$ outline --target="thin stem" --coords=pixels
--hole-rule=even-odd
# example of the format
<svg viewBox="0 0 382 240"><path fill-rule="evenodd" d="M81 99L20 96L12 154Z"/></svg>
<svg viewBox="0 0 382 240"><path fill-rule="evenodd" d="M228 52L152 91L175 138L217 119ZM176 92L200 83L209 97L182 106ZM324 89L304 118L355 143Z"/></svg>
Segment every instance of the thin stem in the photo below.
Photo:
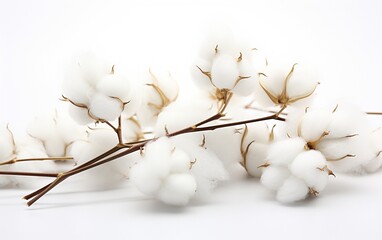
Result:
<svg viewBox="0 0 382 240"><path fill-rule="evenodd" d="M73 171L80 168L90 165L114 153L123 148L125 147L117 145L104 153L92 159L85 163L80 165L73 169L67 172ZM24 196L24 199L29 199L40 193L43 189L47 188L50 184L48 184L48 185L26 196ZM58 177L57 175L56 177Z"/></svg>
<svg viewBox="0 0 382 240"><path fill-rule="evenodd" d="M118 125L117 132L119 144L123 145L122 129L122 118L120 115L118 118Z"/></svg>
<svg viewBox="0 0 382 240"><path fill-rule="evenodd" d="M382 115L382 112L366 112L366 114L371 115Z"/></svg>
<svg viewBox="0 0 382 240"><path fill-rule="evenodd" d="M5 175L22 176L27 176L44 177L58 177L59 174L57 173L49 173L31 172L26 172L8 171L0 171L0 175Z"/></svg>
<svg viewBox="0 0 382 240"><path fill-rule="evenodd" d="M62 161L73 160L73 157L49 157L45 158L30 158L18 159L14 159L4 162L0 163L0 166L5 165L13 164L19 162L39 161Z"/></svg>

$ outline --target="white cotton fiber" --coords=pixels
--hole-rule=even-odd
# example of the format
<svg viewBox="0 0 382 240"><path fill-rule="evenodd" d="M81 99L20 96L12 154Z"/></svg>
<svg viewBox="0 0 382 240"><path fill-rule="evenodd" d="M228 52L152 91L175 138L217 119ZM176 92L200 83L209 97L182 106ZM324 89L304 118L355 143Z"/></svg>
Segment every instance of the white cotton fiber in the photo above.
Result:
<svg viewBox="0 0 382 240"><path fill-rule="evenodd" d="M89 105L90 114L99 119L103 119L105 120L112 121L119 117L122 111L122 102L116 99L114 99L103 94L98 93L93 95L91 99Z"/></svg>
<svg viewBox="0 0 382 240"><path fill-rule="evenodd" d="M120 75L116 74L106 74L97 84L97 91L107 96L119 98L122 102L128 102L130 99L130 93L131 89L130 84L128 79Z"/></svg>
<svg viewBox="0 0 382 240"><path fill-rule="evenodd" d="M240 135L234 127L227 128L217 129L213 131L205 132L205 139L206 144L205 145L208 149L213 151L223 163L227 167L233 164L238 163L242 160L240 151L241 133Z"/></svg>
<svg viewBox="0 0 382 240"><path fill-rule="evenodd" d="M286 166L290 163L295 159L297 155L304 151L305 151L305 147L306 143L304 139L300 138L290 138L278 141L277 141L270 145L268 152L268 155L267 160L271 165L282 166Z"/></svg>
<svg viewBox="0 0 382 240"><path fill-rule="evenodd" d="M68 113L71 118L77 123L81 125L86 125L90 123L95 121L95 120L89 117L88 110L83 108L79 108L75 106L70 104L69 106L68 104Z"/></svg>
<svg viewBox="0 0 382 240"><path fill-rule="evenodd" d="M182 206L187 204L191 198L195 195L196 187L197 187L196 182L193 176L189 174L172 174L166 178L163 182L161 187L157 195L158 199L163 202L170 205Z"/></svg>
<svg viewBox="0 0 382 240"><path fill-rule="evenodd" d="M211 192L220 182L228 179L229 175L227 171L222 163L214 152L208 149L198 146L194 146L194 148L188 153L192 158L195 161L191 168L190 172L197 182L198 188L197 195L201 196L205 195Z"/></svg>
<svg viewBox="0 0 382 240"><path fill-rule="evenodd" d="M138 188L138 190L145 194L152 195L156 193L161 186L162 182L162 179L156 174L157 170L151 166L150 167L150 163L144 162L139 162L137 165L133 166L133 167L130 172L130 178L129 178L134 185Z"/></svg>
<svg viewBox="0 0 382 240"><path fill-rule="evenodd" d="M183 151L178 148L174 148L176 149L172 151L171 158L171 173L181 173L188 172L190 168L191 164L191 160L189 156Z"/></svg>
<svg viewBox="0 0 382 240"><path fill-rule="evenodd" d="M215 88L214 87L209 78L209 77L202 73L201 71L210 73L211 71L212 62L204 60L205 59L197 59L193 65L191 67L191 71L190 69L195 84L202 89L206 89L208 91L213 91L211 90Z"/></svg>
<svg viewBox="0 0 382 240"><path fill-rule="evenodd" d="M305 65L299 63L294 65L294 69L289 80L287 84L287 91L288 95L291 99L295 99L301 97L306 96L313 92L318 84L317 78L318 78L314 70ZM291 65L289 70L289 72L292 67ZM285 77L287 76L286 74Z"/></svg>
<svg viewBox="0 0 382 240"><path fill-rule="evenodd" d="M361 134L356 136L348 138L330 139L324 140L318 144L317 149L324 155L328 162L330 169L336 172L350 172L359 171L363 164L367 163L371 159L375 157L375 152L373 151L371 142L370 135L366 134ZM345 158L343 158L348 155L352 155Z"/></svg>
<svg viewBox="0 0 382 240"><path fill-rule="evenodd" d="M382 165L382 128L379 128L371 133L371 139L373 147L374 154L375 157L373 158L368 162L364 165L364 169L368 172L374 172L378 170Z"/></svg>
<svg viewBox="0 0 382 240"><path fill-rule="evenodd" d="M306 151L299 154L293 161L289 167L291 173L295 176L305 181L306 185L310 187L319 192L323 190L326 186L328 181L328 176L329 178L328 172L324 168L327 164L325 159L323 155L318 151L310 150L311 151Z"/></svg>
<svg viewBox="0 0 382 240"><path fill-rule="evenodd" d="M308 196L309 189L303 180L300 179L293 176L292 176L285 180L285 181L279 189L278 189L276 197L279 202L286 203L290 203L298 201L303 200Z"/></svg>
<svg viewBox="0 0 382 240"><path fill-rule="evenodd" d="M338 105L337 111L333 113L332 120L329 126L330 135L327 137L332 138L340 138L356 134L360 134L365 131L368 125L367 119L366 118L366 114L355 107L349 109L349 106L345 106L341 104L342 105Z"/></svg>
<svg viewBox="0 0 382 240"><path fill-rule="evenodd" d="M218 55L214 60L211 71L211 75L214 85L221 89L231 89L233 88L235 83L239 76L239 72L237 67L237 63L235 58L229 55Z"/></svg>
<svg viewBox="0 0 382 240"><path fill-rule="evenodd" d="M328 130L329 125L332 119L332 115L331 113L327 111L313 110L308 109L306 113L305 113L300 121L298 129L300 135L305 141L309 142L313 142L320 139L322 135L326 132L330 134Z"/></svg>
<svg viewBox="0 0 382 240"><path fill-rule="evenodd" d="M270 166L265 168L264 169L260 180L263 185L267 188L271 190L276 191L280 188L286 179L291 175L288 169L284 167Z"/></svg>
<svg viewBox="0 0 382 240"><path fill-rule="evenodd" d="M12 133L10 131L5 124L1 124L0 127L0 162L11 160L13 157L13 156L15 149L13 137Z"/></svg>
<svg viewBox="0 0 382 240"><path fill-rule="evenodd" d="M102 59L94 53L90 52L84 52L79 55L78 60L78 64L80 71L81 76L85 81L94 86L97 84L97 83L103 76L112 72L112 66L114 66L103 59Z"/></svg>
<svg viewBox="0 0 382 240"><path fill-rule="evenodd" d="M95 91L94 86L89 85L89 83L85 81L80 77L78 72L74 73L66 76L64 80L62 85L63 91L63 95L75 103L79 104L83 104L87 105L89 101L89 96L93 95L94 89Z"/></svg>
<svg viewBox="0 0 382 240"><path fill-rule="evenodd" d="M258 77L257 73L256 73L252 62L245 59L244 59L238 63L239 76L244 77L246 77L241 80L240 80L232 90L233 92L242 96L247 96L253 93L256 86L256 81L258 81Z"/></svg>
<svg viewBox="0 0 382 240"><path fill-rule="evenodd" d="M157 136L165 135L165 128L171 133L185 128L190 127L208 118L217 113L216 109L211 108L210 102L204 100L206 99L202 99L195 97L193 101L184 101L180 99L174 102L168 106L159 114L157 122L154 131Z"/></svg>
<svg viewBox="0 0 382 240"><path fill-rule="evenodd" d="M248 152L246 156L246 169L249 175L256 177L260 177L263 171L263 168L259 168L259 166L265 163L268 155L267 153L268 149L268 144L265 144L254 142L249 148Z"/></svg>

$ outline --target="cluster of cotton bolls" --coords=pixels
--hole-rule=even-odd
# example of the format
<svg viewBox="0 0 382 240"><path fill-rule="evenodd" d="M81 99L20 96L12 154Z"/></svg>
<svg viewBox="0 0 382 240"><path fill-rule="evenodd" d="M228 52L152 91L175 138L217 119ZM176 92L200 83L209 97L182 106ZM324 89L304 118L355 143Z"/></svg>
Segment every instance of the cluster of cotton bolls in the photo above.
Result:
<svg viewBox="0 0 382 240"><path fill-rule="evenodd" d="M378 147L374 147L382 138L377 139L378 132L374 133L368 128L364 113L353 106L343 104L332 107L320 108L308 108L304 111L300 110L291 111L287 119L287 132L288 138L274 143L270 145L267 158L262 166L263 170L261 181L265 186L277 192L277 199L282 202L292 202L305 199L308 195L316 195L322 191L327 185L329 175L334 175L334 172L350 172L375 171L381 166ZM375 134L375 139L371 138L372 134Z"/></svg>
<svg viewBox="0 0 382 240"><path fill-rule="evenodd" d="M139 88L137 88L134 82L124 76L123 73L119 72L117 67L99 58L95 55L90 53L84 53L79 58L67 72L63 86L64 100L70 101L72 105L69 112L76 121L81 124L87 124L96 121L112 121L121 116L122 112L128 117L134 115L141 102Z"/></svg>
<svg viewBox="0 0 382 240"><path fill-rule="evenodd" d="M92 189L109 188L129 178L139 191L166 204L181 206L188 204L195 197L208 195L220 182L229 179L236 168L241 166L241 173L260 179L262 184L276 193L276 200L287 203L298 201L321 193L327 186L330 176L338 172L374 172L382 166L382 129L372 131L368 126L365 113L350 105L338 104L325 107L313 107L311 101L319 81L313 71L302 64L278 64L268 60L256 49L230 35L212 37L203 43L192 70L192 75L198 89L194 92L186 91L188 95L181 95L180 87L170 73L151 68L139 83L136 78L126 77L122 69L89 53L82 54L70 67L65 77L62 100L68 102L71 119L59 111L35 118L28 128L29 141L35 150L15 143L12 132L4 125L0 129L0 162L29 157L50 158L71 157L71 168L106 158L130 148L136 151L72 177L78 183ZM272 121L248 121L264 116L273 116ZM0 170L8 170L19 164L2 164ZM62 172L60 167L51 160L50 169ZM253 104L260 106L260 111L254 109ZM109 152L113 152L104 157L97 158ZM10 181L2 176L0 181Z"/></svg>
<svg viewBox="0 0 382 240"><path fill-rule="evenodd" d="M54 113L37 116L34 119L29 125L27 131L29 135L39 141L43 146L48 156L53 157L64 157L69 156L68 150L73 142L80 140L85 140L87 136L86 128L82 127L77 124L70 118L64 113L60 113L57 109Z"/></svg>

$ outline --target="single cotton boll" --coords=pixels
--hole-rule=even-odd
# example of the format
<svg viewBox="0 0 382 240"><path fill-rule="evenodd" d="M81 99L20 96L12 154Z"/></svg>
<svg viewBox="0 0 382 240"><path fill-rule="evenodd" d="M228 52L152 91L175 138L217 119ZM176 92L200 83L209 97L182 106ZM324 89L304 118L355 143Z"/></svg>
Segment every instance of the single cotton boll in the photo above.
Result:
<svg viewBox="0 0 382 240"><path fill-rule="evenodd" d="M163 202L170 205L182 206L186 205L195 194L196 188L197 186L194 177L189 174L172 174L166 178L163 182L161 187L157 195L158 199Z"/></svg>
<svg viewBox="0 0 382 240"><path fill-rule="evenodd" d="M330 134L328 130L329 125L331 120L332 120L332 115L330 112L317 110L312 110L311 112L308 108L308 110L303 116L299 124L298 134L304 139L308 142L313 142L321 138L324 133L326 132Z"/></svg>
<svg viewBox="0 0 382 240"><path fill-rule="evenodd" d="M29 125L27 129L28 134L34 137L43 141L54 138L57 134L56 128L56 124L55 120L56 114L48 113L50 114L45 114L35 117L35 118Z"/></svg>
<svg viewBox="0 0 382 240"><path fill-rule="evenodd" d="M300 179L293 176L287 178L280 188L278 189L276 197L279 202L286 203L290 203L298 201L303 200L308 196L309 189L308 187L303 180Z"/></svg>
<svg viewBox="0 0 382 240"><path fill-rule="evenodd" d="M105 120L112 121L119 117L123 109L122 104L122 102L116 99L114 99L103 94L98 93L94 95L93 95L90 101L89 107L90 113L93 116L99 119L103 119Z"/></svg>
<svg viewBox="0 0 382 240"><path fill-rule="evenodd" d="M246 157L246 169L248 173L252 176L256 177L260 177L263 171L263 168L259 168L259 166L266 162L267 156L268 145L255 142L249 147Z"/></svg>
<svg viewBox="0 0 382 240"><path fill-rule="evenodd" d="M234 86L239 76L239 72L236 60L235 58L229 55L220 55L215 58L211 69L211 73L212 81L217 88L222 89L232 89Z"/></svg>
<svg viewBox="0 0 382 240"><path fill-rule="evenodd" d="M0 125L0 162L11 160L14 156L15 147L14 142L13 136L9 129L5 125L1 124L3 125Z"/></svg>
<svg viewBox="0 0 382 240"><path fill-rule="evenodd" d="M252 61L254 66L257 73L263 73L266 71L267 65L268 65L266 56L264 52L260 50L256 49L254 49L252 55Z"/></svg>
<svg viewBox="0 0 382 240"><path fill-rule="evenodd" d="M291 174L287 168L283 167L271 166L267 166L269 167L264 168L260 180L263 185L269 189L276 191L282 186L284 182Z"/></svg>
<svg viewBox="0 0 382 240"><path fill-rule="evenodd" d="M130 99L130 92L131 90L129 80L120 75L116 74L106 74L97 84L97 91L107 96L119 98L122 102L128 102Z"/></svg>
<svg viewBox="0 0 382 240"><path fill-rule="evenodd" d="M278 141L277 141L270 145L268 152L268 155L267 160L271 165L282 166L286 166L294 160L297 156L298 155L304 151L305 151L305 147L306 143L304 139L300 138L290 138Z"/></svg>
<svg viewBox="0 0 382 240"><path fill-rule="evenodd" d="M300 153L293 161L290 165L289 168L292 174L297 177L304 180L307 186L319 192L323 190L326 186L328 181L328 172L324 168L327 164L325 157L318 151L312 150Z"/></svg>
<svg viewBox="0 0 382 240"><path fill-rule="evenodd" d="M171 173L181 173L188 172L191 165L189 156L183 151L177 148L172 152L171 157Z"/></svg>
<svg viewBox="0 0 382 240"><path fill-rule="evenodd" d="M56 126L58 133L62 138L64 142L68 145L74 141L79 140L86 140L87 135L85 127L79 125L64 112L56 111L56 119L55 117Z"/></svg>

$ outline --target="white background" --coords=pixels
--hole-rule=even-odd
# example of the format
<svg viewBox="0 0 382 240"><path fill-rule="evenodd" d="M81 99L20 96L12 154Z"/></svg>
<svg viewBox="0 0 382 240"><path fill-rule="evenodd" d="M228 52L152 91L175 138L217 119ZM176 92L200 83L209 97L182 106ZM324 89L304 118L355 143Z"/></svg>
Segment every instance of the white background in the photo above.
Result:
<svg viewBox="0 0 382 240"><path fill-rule="evenodd" d="M310 64L316 68L320 76L319 99L349 99L367 111L382 110L380 102L382 55L382 4L377 1L280 1L114 1L10 1L0 0L0 122L10 122L13 127L21 127L38 111L53 108L60 96L63 63L78 50L95 50L120 63L129 64L133 68L144 69L158 64L171 70L178 79L184 83L190 81L189 72L199 41L208 27L223 20L269 56ZM3 190L0 194L0 239L47 239L80 239L122 239L153 238L184 239L199 238L210 239L255 238L318 239L381 239L380 218L382 211L382 173L372 175L356 177L338 176L318 199L293 206L285 206L278 203L255 181L247 180L228 184L219 188L207 202L196 203L185 210L165 207L143 197L130 188L104 192L65 194L51 194L29 209L18 199L29 191L21 190ZM375 125L382 125L382 118L370 118Z"/></svg>

